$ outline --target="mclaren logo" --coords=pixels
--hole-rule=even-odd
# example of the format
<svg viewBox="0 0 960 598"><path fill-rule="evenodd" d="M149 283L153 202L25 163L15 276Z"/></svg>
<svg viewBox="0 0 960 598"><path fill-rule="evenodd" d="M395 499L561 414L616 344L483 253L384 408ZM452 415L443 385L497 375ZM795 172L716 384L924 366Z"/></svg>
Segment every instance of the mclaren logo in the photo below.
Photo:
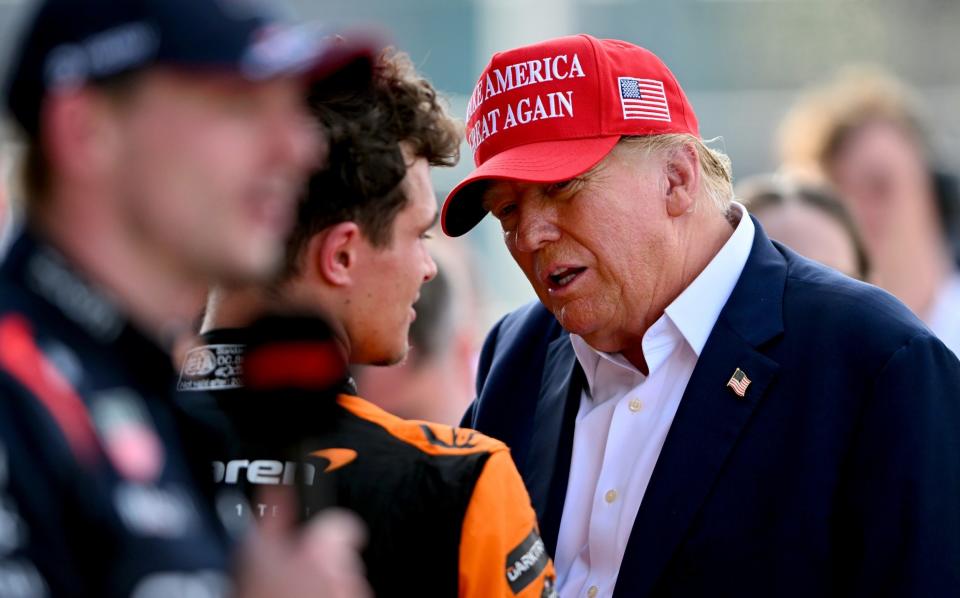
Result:
<svg viewBox="0 0 960 598"><path fill-rule="evenodd" d="M291 461L237 459L225 462L213 460L214 483L235 484L244 482L257 485L292 485L296 483L302 483L309 486L315 484L318 466L308 463L299 463ZM358 456L357 450L341 448L328 448L311 452L309 456L326 460L328 463L320 473L329 473L335 471L353 462Z"/></svg>
<svg viewBox="0 0 960 598"><path fill-rule="evenodd" d="M236 484L242 481L257 485L291 485L298 481L310 486L314 483L316 475L316 469L313 465L288 461L260 460L251 460L242 459L225 462L217 461L213 462L214 483Z"/></svg>
<svg viewBox="0 0 960 598"><path fill-rule="evenodd" d="M337 470L347 465L355 460L358 454L355 450L340 448L330 448L314 451L309 455L327 460L329 463L323 471L325 473L329 473Z"/></svg>

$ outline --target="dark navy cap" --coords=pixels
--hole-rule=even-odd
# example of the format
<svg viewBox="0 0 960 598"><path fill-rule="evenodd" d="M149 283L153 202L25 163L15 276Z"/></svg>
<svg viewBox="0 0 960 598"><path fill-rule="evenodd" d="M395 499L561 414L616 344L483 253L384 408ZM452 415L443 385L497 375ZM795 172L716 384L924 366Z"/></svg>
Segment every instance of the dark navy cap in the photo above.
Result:
<svg viewBox="0 0 960 598"><path fill-rule="evenodd" d="M284 76L312 76L320 78L363 61L369 66L383 45L375 34L356 32L346 38L329 34L315 24L287 25L268 13L266 3L255 0L42 0L29 22L15 52L4 88L4 100L15 120L29 133L38 132L41 104L50 92L102 81L158 64L188 70L233 72L253 82Z"/></svg>

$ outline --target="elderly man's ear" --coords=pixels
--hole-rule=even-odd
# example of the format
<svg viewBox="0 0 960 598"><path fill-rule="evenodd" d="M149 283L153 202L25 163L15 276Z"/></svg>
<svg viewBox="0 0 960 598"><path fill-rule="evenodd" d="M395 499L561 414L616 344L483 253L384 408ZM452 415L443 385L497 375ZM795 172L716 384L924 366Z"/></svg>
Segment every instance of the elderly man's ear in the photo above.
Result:
<svg viewBox="0 0 960 598"><path fill-rule="evenodd" d="M666 197L666 206L668 214L672 217L678 217L692 211L696 202L700 189L700 170L699 157L695 148L688 143L667 154L664 167L667 182Z"/></svg>

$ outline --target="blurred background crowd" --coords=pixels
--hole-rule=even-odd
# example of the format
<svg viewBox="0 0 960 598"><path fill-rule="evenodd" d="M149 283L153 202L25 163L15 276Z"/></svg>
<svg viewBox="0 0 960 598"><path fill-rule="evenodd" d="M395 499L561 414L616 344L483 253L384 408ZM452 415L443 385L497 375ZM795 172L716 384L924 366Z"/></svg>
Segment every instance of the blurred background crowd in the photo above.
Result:
<svg viewBox="0 0 960 598"><path fill-rule="evenodd" d="M494 51L576 32L626 40L651 49L671 66L697 110L703 136L732 157L738 197L757 216L772 237L847 274L884 287L904 302L956 352L960 352L960 194L956 176L960 169L960 66L955 35L960 25L960 2L947 0L525 0L300 0L288 3L297 17L323 20L337 26L373 22L388 31L396 46L410 54L417 66L448 98L454 113L461 116L478 73ZM437 238L434 245L440 275L424 288L412 334L413 350L405 365L357 372L361 393L401 416L456 423L473 394L473 367L484 333L503 313L535 297L502 245L497 221L488 218L466 239ZM0 219L5 241L16 209L18 149L5 129L0 135ZM0 0L0 62L7 63L11 42L31 0ZM472 167L470 149L464 144L460 166L432 171L439 201Z"/></svg>

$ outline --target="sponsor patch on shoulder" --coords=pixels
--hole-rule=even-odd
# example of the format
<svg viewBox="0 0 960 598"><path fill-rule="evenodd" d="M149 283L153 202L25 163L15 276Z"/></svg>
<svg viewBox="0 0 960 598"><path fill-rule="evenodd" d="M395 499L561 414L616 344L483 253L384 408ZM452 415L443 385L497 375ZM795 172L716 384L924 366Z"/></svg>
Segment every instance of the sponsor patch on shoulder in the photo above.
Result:
<svg viewBox="0 0 960 598"><path fill-rule="evenodd" d="M508 554L506 561L506 578L514 594L518 594L537 578L546 567L549 560L544 543L535 528L522 542Z"/></svg>
<svg viewBox="0 0 960 598"><path fill-rule="evenodd" d="M243 386L242 378L243 374L244 345L238 344L216 344L197 347L190 350L186 355L177 386L179 391L201 391L239 388Z"/></svg>
<svg viewBox="0 0 960 598"><path fill-rule="evenodd" d="M154 480L160 476L163 470L166 458L165 450L145 402L133 389L121 387L100 392L91 398L90 412L95 426L99 433L103 447L118 473L127 479L145 483Z"/></svg>

